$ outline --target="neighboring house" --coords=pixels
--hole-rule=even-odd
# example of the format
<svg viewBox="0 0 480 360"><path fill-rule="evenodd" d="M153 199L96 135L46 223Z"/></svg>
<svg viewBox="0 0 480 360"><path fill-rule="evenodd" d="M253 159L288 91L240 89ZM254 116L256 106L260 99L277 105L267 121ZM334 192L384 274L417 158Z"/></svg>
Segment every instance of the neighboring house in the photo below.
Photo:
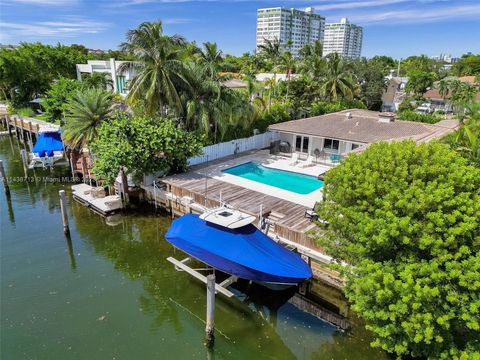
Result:
<svg viewBox="0 0 480 360"><path fill-rule="evenodd" d="M268 130L278 133L281 140L291 144L293 152L299 153L304 156L323 157L334 155L344 155L354 150L359 151L365 148L370 144L381 141L390 141L412 139L419 143L425 142L442 137L458 128L458 120L445 120L433 125L417 122L404 121L395 119L395 114L378 112L367 110L352 109L329 114L270 125Z"/></svg>
<svg viewBox="0 0 480 360"><path fill-rule="evenodd" d="M267 80L273 79L275 76L275 82L282 81L297 79L299 76L298 74L294 74L276 73L277 74L271 73L260 73L256 75L255 76L256 81L263 82Z"/></svg>
<svg viewBox="0 0 480 360"><path fill-rule="evenodd" d="M450 92L443 97L440 93L438 88L440 82L436 82L434 85L434 88L427 90L423 95L424 98L427 99L430 105L433 110L442 110L446 112L453 112L453 104L450 103L451 94ZM442 80L447 81L459 81L464 82L472 86L476 86L480 85L476 82L475 76L471 76L455 77L447 77ZM480 102L480 91L476 93L475 100Z"/></svg>
<svg viewBox="0 0 480 360"><path fill-rule="evenodd" d="M248 83L242 80L234 78L232 78L222 82L222 85L228 88L237 89L246 88L248 87Z"/></svg>
<svg viewBox="0 0 480 360"><path fill-rule="evenodd" d="M398 111L399 106L406 97L406 92L405 90L408 79L407 77L397 77L389 76L386 78L387 82L387 87L384 92L382 96L382 111L389 112L394 112Z"/></svg>
<svg viewBox="0 0 480 360"><path fill-rule="evenodd" d="M77 77L80 81L82 78L82 74L91 74L95 72L103 73L107 73L112 81L113 91L120 94L125 97L128 92L127 87L128 80L129 81L132 79L134 74L130 71L127 71L122 73L118 70L123 63L127 63L129 61L117 61L113 58L107 60L88 60L86 64L76 64Z"/></svg>

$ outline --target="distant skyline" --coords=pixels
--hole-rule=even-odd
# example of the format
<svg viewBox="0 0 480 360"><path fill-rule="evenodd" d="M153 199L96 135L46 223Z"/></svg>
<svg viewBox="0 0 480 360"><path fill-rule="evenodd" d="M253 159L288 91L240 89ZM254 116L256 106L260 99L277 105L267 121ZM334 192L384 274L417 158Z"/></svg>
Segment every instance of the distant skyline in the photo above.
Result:
<svg viewBox="0 0 480 360"><path fill-rule="evenodd" d="M313 7L316 13L326 17L327 22L335 22L346 16L351 22L364 27L364 35L362 56L387 55L397 58L423 54L434 56L444 53L451 53L455 58L467 52L480 53L480 0L326 0L304 1L192 0L128 0L106 1L84 0L0 0L0 44L17 44L22 41L33 42L38 41L50 44L82 44L90 48L117 49L119 44L124 41L127 30L135 28L143 21L163 20L166 34L179 34L199 45L207 41L216 42L225 53L240 55L245 52L253 52L255 45L256 9L268 7L282 7L303 9Z"/></svg>

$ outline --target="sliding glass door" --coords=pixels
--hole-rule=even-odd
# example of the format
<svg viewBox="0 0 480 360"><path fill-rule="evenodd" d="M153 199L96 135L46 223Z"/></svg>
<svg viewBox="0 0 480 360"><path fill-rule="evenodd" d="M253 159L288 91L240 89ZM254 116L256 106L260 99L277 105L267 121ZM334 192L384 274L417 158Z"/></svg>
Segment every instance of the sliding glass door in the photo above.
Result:
<svg viewBox="0 0 480 360"><path fill-rule="evenodd" d="M296 135L295 142L295 151L298 152L304 153L308 153L309 145L309 137L307 136Z"/></svg>

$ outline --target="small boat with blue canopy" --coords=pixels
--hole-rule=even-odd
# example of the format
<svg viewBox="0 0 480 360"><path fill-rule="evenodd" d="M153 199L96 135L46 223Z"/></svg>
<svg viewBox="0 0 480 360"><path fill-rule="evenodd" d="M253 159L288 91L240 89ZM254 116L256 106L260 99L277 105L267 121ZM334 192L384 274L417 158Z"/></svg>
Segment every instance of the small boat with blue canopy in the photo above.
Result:
<svg viewBox="0 0 480 360"><path fill-rule="evenodd" d="M251 224L232 229L202 220L197 214L187 214L173 221L171 226L166 235L167 241L192 257L216 269L233 276L265 284L284 285L296 285L312 277L312 272L309 266L300 256L277 243L261 231ZM171 262L182 267L181 261Z"/></svg>
<svg viewBox="0 0 480 360"><path fill-rule="evenodd" d="M30 161L29 168L38 167L51 167L56 162L64 157L64 145L62 141L60 131L55 131L53 132L45 132L41 133L33 148Z"/></svg>

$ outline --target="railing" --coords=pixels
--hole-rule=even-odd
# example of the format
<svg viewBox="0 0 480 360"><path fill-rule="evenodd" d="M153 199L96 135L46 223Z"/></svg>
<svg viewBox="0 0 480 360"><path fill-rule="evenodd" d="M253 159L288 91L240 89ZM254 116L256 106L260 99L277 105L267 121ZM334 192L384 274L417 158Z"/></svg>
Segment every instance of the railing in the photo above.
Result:
<svg viewBox="0 0 480 360"><path fill-rule="evenodd" d="M266 132L265 133L252 136L248 138L237 139L226 142L208 146L203 148L203 154L189 159L188 162L189 165L195 165L214 160L224 157L251 150L260 149L270 146L271 142L279 139L278 133Z"/></svg>

